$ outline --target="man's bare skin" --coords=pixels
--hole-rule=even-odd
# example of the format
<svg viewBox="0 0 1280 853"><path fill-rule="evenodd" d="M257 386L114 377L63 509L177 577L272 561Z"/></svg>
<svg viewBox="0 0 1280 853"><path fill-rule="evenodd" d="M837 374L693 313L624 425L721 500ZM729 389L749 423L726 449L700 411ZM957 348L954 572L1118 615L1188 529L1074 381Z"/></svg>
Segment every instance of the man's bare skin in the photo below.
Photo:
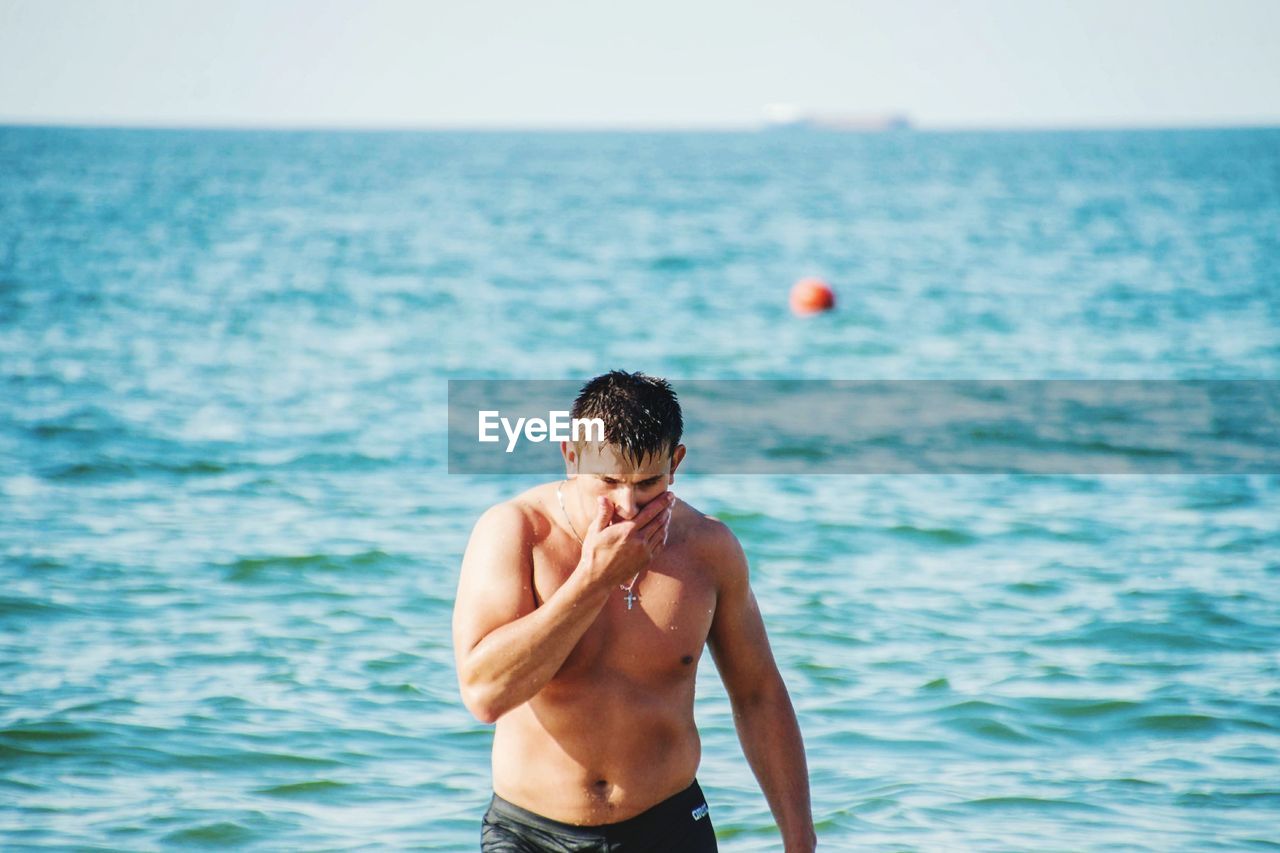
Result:
<svg viewBox="0 0 1280 853"><path fill-rule="evenodd" d="M590 463L566 446L572 479L541 485L487 511L476 525L463 562L454 619L454 640L463 699L480 720L496 723L493 748L493 787L499 797L540 815L567 823L596 826L629 819L691 785L702 754L693 715L695 675L704 645L710 647L730 695L743 744L791 849L812 849L812 831L803 753L791 705L775 665L749 584L745 557L731 530L670 494L668 484L685 451L682 445L672 457L631 464L612 448L597 448ZM621 588L637 576L638 600L629 611Z"/></svg>
<svg viewBox="0 0 1280 853"><path fill-rule="evenodd" d="M710 535L695 528L716 523L701 518L686 504L677 501L672 513L667 544L650 562L637 583L640 598L628 612L621 588L609 595L600 613L543 691L499 720L494 739L494 787L499 796L549 817L571 823L600 824L626 819L691 785L700 760L700 743L693 721L694 675L711 624L717 592L714 570L697 552L698 541ZM545 601L559 589L578 564L579 543L563 522L554 523L559 510L554 483L536 488L514 500L522 519L522 534L531 545L534 602Z"/></svg>

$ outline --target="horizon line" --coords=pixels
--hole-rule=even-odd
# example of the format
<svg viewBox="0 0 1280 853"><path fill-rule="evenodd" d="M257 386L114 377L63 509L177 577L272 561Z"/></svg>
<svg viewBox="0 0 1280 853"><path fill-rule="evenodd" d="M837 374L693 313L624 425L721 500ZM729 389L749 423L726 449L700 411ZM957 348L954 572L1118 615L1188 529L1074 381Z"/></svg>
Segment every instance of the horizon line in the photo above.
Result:
<svg viewBox="0 0 1280 853"><path fill-rule="evenodd" d="M1280 129L1280 117L1257 117L1217 120L1191 119L1054 121L1036 122L976 121L954 122L920 122L911 118L905 127L868 127L788 126L766 121L706 123L659 122L580 122L514 123L390 122L348 122L321 120L272 121L201 119L195 120L26 117L0 115L0 127L99 130L266 132L443 133L747 133L767 132L836 135L875 135L944 132L1024 132L1218 130Z"/></svg>

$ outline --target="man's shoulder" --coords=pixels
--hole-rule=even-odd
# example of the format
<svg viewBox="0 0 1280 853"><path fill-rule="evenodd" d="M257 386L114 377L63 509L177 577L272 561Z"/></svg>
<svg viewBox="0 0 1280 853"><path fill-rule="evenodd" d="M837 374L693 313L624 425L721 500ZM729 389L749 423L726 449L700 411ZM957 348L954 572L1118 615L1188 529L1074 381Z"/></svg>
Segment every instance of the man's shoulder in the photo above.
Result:
<svg viewBox="0 0 1280 853"><path fill-rule="evenodd" d="M523 539L535 537L545 530L548 524L546 513L546 489L554 489L553 485L543 484L529 489L520 494L490 506L480 517L476 523L476 529L488 534L518 535Z"/></svg>
<svg viewBox="0 0 1280 853"><path fill-rule="evenodd" d="M747 601L750 593L750 568L744 548L729 525L716 517L701 512L681 501L688 513L686 541L697 566L702 570L716 587L718 602Z"/></svg>
<svg viewBox="0 0 1280 853"><path fill-rule="evenodd" d="M680 505L684 512L688 543L698 554L719 564L727 559L736 560L743 553L741 544L731 528L720 519L702 512L681 499Z"/></svg>

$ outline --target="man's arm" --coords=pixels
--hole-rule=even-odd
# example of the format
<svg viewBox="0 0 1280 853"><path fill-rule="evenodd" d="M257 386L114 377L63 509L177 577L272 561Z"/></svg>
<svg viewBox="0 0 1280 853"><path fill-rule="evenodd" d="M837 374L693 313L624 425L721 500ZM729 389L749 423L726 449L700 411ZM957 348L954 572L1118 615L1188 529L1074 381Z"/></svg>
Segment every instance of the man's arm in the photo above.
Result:
<svg viewBox="0 0 1280 853"><path fill-rule="evenodd" d="M534 606L530 522L519 507L503 503L488 510L476 524L463 559L453 616L453 640L460 687L464 704L481 722L492 723L509 710L529 699L549 681L595 618L606 599L609 590L585 583L585 575L577 572L539 608Z"/></svg>
<svg viewBox="0 0 1280 853"><path fill-rule="evenodd" d="M815 849L816 840L811 811L808 773L801 734L790 698L773 656L755 597L749 585L747 560L735 536L725 527L716 534L716 558L722 581L708 644L731 701L735 724L744 753L762 789L781 832L787 853L806 853Z"/></svg>
<svg viewBox="0 0 1280 853"><path fill-rule="evenodd" d="M493 507L478 520L464 556L453 617L453 639L459 682L464 704L482 722L491 723L510 710L529 700L550 681L602 609L614 583L643 567L665 535L669 513L660 512L670 501L654 501L633 520L610 526L614 508L603 501L586 535L580 562L566 582L539 607L535 607L532 586L532 535L530 522L521 509L509 503Z"/></svg>

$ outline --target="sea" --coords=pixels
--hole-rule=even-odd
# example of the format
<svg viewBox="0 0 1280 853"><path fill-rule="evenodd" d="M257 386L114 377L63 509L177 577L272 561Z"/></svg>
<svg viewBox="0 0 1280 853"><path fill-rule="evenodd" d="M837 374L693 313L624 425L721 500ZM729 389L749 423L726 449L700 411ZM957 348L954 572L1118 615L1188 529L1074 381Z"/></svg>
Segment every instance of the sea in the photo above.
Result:
<svg viewBox="0 0 1280 853"><path fill-rule="evenodd" d="M0 126L0 849L29 850L475 851L489 794L492 729L469 716L458 695L449 628L460 559L477 516L540 478L450 473L446 457L448 379L585 379L609 369L642 370L673 381L736 379L1280 379L1280 129L818 132L378 132L109 129ZM748 554L753 587L803 732L821 851L1188 851L1280 849L1280 476L1273 472L1180 475L966 473L757 475L728 472L677 476L676 494L731 527ZM782 850L770 809L741 751L726 694L708 655L698 675L695 711L704 749L699 776L725 853ZM791 284L815 275L835 290L836 310L803 318L787 310Z"/></svg>

